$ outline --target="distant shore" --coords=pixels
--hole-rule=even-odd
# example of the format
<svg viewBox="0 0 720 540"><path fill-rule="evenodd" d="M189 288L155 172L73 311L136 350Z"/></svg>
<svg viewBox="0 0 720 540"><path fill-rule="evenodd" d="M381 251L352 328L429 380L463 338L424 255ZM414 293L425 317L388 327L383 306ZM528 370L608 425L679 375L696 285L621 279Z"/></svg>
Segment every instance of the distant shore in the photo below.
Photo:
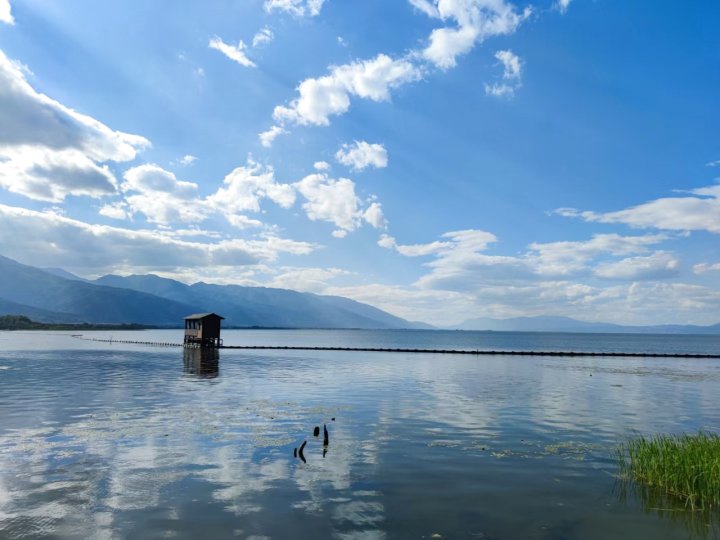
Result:
<svg viewBox="0 0 720 540"><path fill-rule="evenodd" d="M157 327L139 324L104 324L82 323L45 323L34 321L27 317L18 315L5 315L0 317L0 330L70 330L68 331L77 330L87 331L94 330L135 330L156 329Z"/></svg>

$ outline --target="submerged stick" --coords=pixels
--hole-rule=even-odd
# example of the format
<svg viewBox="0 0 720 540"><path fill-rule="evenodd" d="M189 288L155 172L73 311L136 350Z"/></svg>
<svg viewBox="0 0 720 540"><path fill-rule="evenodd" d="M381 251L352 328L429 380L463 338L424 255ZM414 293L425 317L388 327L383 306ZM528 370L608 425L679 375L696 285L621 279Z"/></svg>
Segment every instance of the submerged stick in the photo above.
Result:
<svg viewBox="0 0 720 540"><path fill-rule="evenodd" d="M304 456L303 450L307 443L307 441L304 441L300 447L298 452L300 459L304 462L302 463L306 463L306 460Z"/></svg>

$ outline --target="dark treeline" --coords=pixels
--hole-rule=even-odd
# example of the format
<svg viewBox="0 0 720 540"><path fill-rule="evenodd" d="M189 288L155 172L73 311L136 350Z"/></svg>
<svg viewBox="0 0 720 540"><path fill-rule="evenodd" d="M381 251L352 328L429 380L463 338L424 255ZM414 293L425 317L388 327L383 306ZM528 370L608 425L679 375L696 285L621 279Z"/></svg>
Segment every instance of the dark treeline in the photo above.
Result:
<svg viewBox="0 0 720 540"><path fill-rule="evenodd" d="M64 323L45 323L34 321L27 317L22 315L0 315L0 330L137 330L154 328L155 327L138 324L100 324L80 323L76 324Z"/></svg>

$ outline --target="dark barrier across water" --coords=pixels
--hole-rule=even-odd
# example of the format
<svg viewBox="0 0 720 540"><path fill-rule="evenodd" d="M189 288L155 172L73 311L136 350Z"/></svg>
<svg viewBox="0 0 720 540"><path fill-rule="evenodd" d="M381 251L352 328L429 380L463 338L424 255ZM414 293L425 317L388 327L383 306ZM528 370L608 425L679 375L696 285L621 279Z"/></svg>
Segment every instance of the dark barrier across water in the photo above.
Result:
<svg viewBox="0 0 720 540"><path fill-rule="evenodd" d="M713 359L720 359L720 354L674 353L628 352L593 352L571 351L543 351L487 350L424 349L402 348L341 347L315 346L299 346L241 345L236 346L228 345L222 345L217 349L248 350L282 350L317 351L375 352L400 353L478 355L486 356L495 355L518 356L600 357L639 357L662 358ZM86 338L75 334L76 338L99 342L131 344L154 346L196 348L199 346L179 343L135 341L106 339Z"/></svg>

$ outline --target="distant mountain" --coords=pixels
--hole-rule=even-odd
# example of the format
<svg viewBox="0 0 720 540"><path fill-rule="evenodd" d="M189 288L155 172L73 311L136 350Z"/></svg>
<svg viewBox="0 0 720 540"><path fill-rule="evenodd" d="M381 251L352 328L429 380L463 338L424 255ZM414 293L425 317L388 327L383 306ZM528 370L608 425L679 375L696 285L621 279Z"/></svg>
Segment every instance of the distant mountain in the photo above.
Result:
<svg viewBox="0 0 720 540"><path fill-rule="evenodd" d="M115 324L130 323L171 327L182 326L183 317L193 313L213 311L225 316L224 326L248 327L337 328L391 329L396 328L428 328L423 323L412 323L373 307L346 298L302 293L290 290L257 287L223 286L199 283L189 286L180 282L152 275L123 277L110 275L90 282L59 269L41 270L0 256L0 314L23 315L42 322L79 322Z"/></svg>
<svg viewBox="0 0 720 540"><path fill-rule="evenodd" d="M23 315L35 321L45 323L51 322L60 323L78 323L83 322L82 318L76 315L51 311L0 299L0 314L5 315L13 314L14 315Z"/></svg>
<svg viewBox="0 0 720 540"><path fill-rule="evenodd" d="M551 332L621 333L656 333L661 334L665 333L680 334L720 334L720 323L710 326L680 325L628 326L608 323L581 321L567 317L555 316L539 316L535 317L523 317L504 319L480 318L467 320L460 324L451 327L451 329L465 330Z"/></svg>
<svg viewBox="0 0 720 540"><path fill-rule="evenodd" d="M284 289L230 285L212 285L201 282L191 285L153 275L136 275L126 276L106 275L93 282L98 284L144 292L168 299L198 306L201 311L214 311L226 317L225 326L299 327L310 328L426 328L430 326L420 323L412 323L371 306L342 297L317 295Z"/></svg>
<svg viewBox="0 0 720 540"><path fill-rule="evenodd" d="M62 314L58 319L48 316L40 318L36 314L23 309L19 312L7 311L1 314L20 314L50 322L130 323L164 326L180 324L183 317L196 310L196 306L188 305L139 292L101 286L80 281L66 279L36 268L21 264L5 257L0 256L0 300L22 305L30 308ZM67 321L68 314L75 320ZM11 311L13 305L3 308Z"/></svg>
<svg viewBox="0 0 720 540"><path fill-rule="evenodd" d="M40 270L54 275L63 278L71 280L79 281L88 282L88 280L75 275L61 268L41 268Z"/></svg>

